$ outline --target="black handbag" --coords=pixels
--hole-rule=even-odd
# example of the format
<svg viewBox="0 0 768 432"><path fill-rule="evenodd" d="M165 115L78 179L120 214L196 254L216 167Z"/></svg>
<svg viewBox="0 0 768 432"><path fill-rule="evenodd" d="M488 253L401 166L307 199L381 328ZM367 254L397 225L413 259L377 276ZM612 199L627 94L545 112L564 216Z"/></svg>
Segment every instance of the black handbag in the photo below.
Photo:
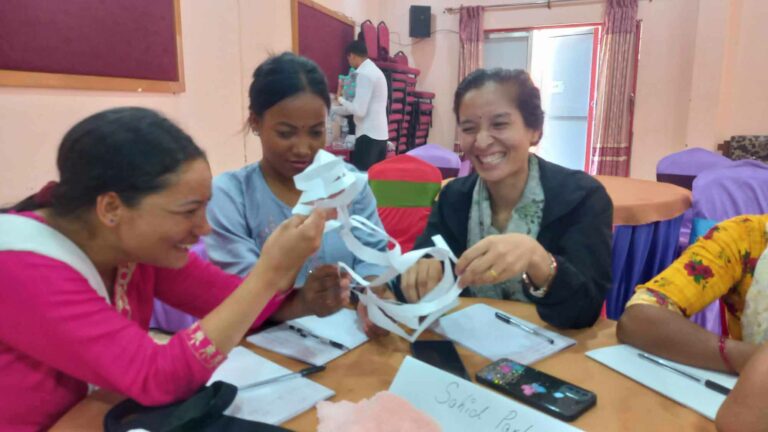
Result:
<svg viewBox="0 0 768 432"><path fill-rule="evenodd" d="M104 419L104 428L106 432L126 432L132 429L143 429L153 432L187 432L241 431L250 432L285 432L290 430L269 424L241 419L224 415L223 413L233 401L237 393L237 387L225 382L217 381L209 386L204 387L188 399L177 403L158 407L146 407L133 400L127 400L120 403L109 410Z"/></svg>

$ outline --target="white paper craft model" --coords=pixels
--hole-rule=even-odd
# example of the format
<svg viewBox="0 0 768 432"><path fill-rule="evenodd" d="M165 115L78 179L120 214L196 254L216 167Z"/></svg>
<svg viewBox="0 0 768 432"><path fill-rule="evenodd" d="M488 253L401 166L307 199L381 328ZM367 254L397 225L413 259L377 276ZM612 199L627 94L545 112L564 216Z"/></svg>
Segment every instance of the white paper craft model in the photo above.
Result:
<svg viewBox="0 0 768 432"><path fill-rule="evenodd" d="M368 175L348 170L343 160L321 149L309 167L294 177L295 185L303 193L293 210L294 214L308 215L313 208L336 208L338 215L338 220L327 221L325 231L340 229L342 239L351 252L362 260L383 266L387 269L376 280L366 281L344 263L338 263L364 291L358 291L361 302L367 306L368 314L372 322L412 342L439 317L458 304L457 297L461 291L450 268L457 260L441 236L434 236L432 240L436 246L412 251L402 254L400 245L385 232L365 219L356 215L350 216L348 208L353 199L364 188ZM417 303L406 304L395 301L381 299L373 293L369 286L383 285L404 272L426 254L443 261L445 271L439 284ZM384 252L367 247L352 234L352 227L380 236L395 246ZM410 334L401 328L399 323L413 330Z"/></svg>

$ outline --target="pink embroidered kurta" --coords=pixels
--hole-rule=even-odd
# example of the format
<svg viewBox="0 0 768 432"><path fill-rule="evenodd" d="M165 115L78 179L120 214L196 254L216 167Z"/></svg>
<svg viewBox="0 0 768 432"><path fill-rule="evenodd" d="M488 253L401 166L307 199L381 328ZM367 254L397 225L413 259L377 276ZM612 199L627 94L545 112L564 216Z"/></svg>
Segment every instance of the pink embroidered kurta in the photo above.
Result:
<svg viewBox="0 0 768 432"><path fill-rule="evenodd" d="M166 404L189 396L207 381L215 368L226 358L216 349L197 323L173 336L166 345L157 344L147 333L154 297L197 317L203 317L223 301L241 282L241 278L226 273L193 254L182 269L166 269L144 264L134 264L120 268L115 281L113 307L98 295L81 274L62 262L30 252L0 251L0 430L38 430L47 428L87 394L87 383L124 394L146 405ZM273 298L254 323L255 328L278 308L284 297L279 295ZM22 213L39 220L33 213Z"/></svg>

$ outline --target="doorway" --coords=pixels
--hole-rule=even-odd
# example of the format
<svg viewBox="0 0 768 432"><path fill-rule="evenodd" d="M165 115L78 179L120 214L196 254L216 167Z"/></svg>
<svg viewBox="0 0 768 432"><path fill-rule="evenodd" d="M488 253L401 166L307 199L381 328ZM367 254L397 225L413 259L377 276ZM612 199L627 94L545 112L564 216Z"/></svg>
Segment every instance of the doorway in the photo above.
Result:
<svg viewBox="0 0 768 432"><path fill-rule="evenodd" d="M601 27L597 24L578 25L514 30L487 30L484 48L484 68L501 67L511 69L526 69L541 92L542 106L545 113L543 140L531 150L547 160L572 169L587 170L592 136L599 41Z"/></svg>

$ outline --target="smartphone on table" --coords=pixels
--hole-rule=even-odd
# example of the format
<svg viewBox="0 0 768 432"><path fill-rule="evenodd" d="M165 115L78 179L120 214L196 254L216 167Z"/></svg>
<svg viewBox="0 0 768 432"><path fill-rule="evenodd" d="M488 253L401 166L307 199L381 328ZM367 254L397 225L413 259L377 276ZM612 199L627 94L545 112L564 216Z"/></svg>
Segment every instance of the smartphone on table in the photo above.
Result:
<svg viewBox="0 0 768 432"><path fill-rule="evenodd" d="M411 351L414 357L424 362L465 379L471 381L460 357L452 341L446 340L426 340L424 341L416 341L411 344Z"/></svg>
<svg viewBox="0 0 768 432"><path fill-rule="evenodd" d="M567 421L572 421L596 404L597 397L595 393L552 376L533 368L508 359L501 359L482 368L476 375L477 382L488 386L519 401L562 420Z"/></svg>

